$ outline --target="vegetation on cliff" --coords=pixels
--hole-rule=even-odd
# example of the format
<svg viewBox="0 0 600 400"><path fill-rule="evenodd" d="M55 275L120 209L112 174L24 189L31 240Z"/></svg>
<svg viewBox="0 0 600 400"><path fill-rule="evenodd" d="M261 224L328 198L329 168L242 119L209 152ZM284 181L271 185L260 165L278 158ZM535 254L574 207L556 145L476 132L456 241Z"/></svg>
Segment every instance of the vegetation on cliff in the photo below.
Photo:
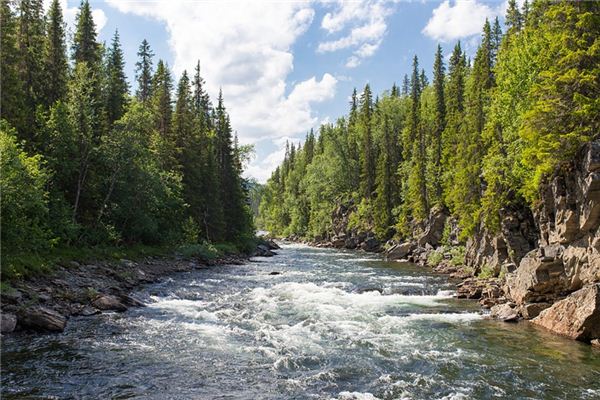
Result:
<svg viewBox="0 0 600 400"><path fill-rule="evenodd" d="M221 93L214 107L205 90L199 63L191 76L184 70L173 96L174 82L168 67L162 60L155 61L150 45L144 40L139 49L137 68L137 93L131 96L124 70L124 58L117 31L108 47L98 42L89 2L83 1L79 10L71 51L67 49L65 25L59 0L54 0L45 16L42 0L1 0L1 35L2 44L1 99L2 116L0 136L2 212L2 273L5 278L28 272L24 257L68 247L201 244L207 242L230 242L243 251L253 242L254 229L244 183L241 177L242 164L250 148L237 145Z"/></svg>
<svg viewBox="0 0 600 400"><path fill-rule="evenodd" d="M259 226L277 235L295 235L307 238L322 238L331 236L333 222L331 217L338 204L352 201L358 205L349 220L348 226L375 233L380 240L411 237L414 226L425 220L433 209L446 208L458 220L462 239L471 236L483 223L489 231L499 230L501 209L508 207L532 207L538 200L538 187L557 164L572 157L582 144L598 137L600 130L600 5L596 2L551 2L540 0L519 8L514 1L509 2L504 34L498 20L485 23L480 45L473 59L468 59L460 43L456 44L447 64L439 46L435 55L431 84L414 56L412 72L405 76L402 87L395 86L374 99L368 84L360 96L354 90L348 115L331 124L321 125L318 134L310 132L302 146L290 144L283 162L274 172L265 187L260 207Z"/></svg>

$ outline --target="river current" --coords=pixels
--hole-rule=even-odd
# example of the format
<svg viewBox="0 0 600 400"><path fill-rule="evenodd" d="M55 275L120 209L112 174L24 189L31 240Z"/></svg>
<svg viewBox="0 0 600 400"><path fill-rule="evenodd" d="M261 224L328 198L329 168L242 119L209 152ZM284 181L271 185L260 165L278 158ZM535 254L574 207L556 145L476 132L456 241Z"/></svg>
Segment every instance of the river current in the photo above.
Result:
<svg viewBox="0 0 600 400"><path fill-rule="evenodd" d="M246 265L218 266L174 275L135 293L149 306L121 313L109 313L98 316L72 318L63 334L54 335L15 335L2 337L2 399L13 399L414 399L600 399L600 351L587 345L558 337L526 323L509 324L488 320L475 302L453 299L453 286L446 278L410 264L381 261L374 255L286 244L274 258L256 258Z"/></svg>

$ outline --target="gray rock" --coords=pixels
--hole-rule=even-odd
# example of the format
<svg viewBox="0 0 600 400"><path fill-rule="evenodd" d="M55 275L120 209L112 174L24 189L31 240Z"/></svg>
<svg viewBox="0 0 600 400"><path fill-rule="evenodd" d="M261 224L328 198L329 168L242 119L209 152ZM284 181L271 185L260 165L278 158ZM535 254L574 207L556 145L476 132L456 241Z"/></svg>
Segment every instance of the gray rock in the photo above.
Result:
<svg viewBox="0 0 600 400"><path fill-rule="evenodd" d="M146 305L139 299L131 295L121 295L120 298L121 302L125 305L129 307L146 307Z"/></svg>
<svg viewBox="0 0 600 400"><path fill-rule="evenodd" d="M51 309L44 307L35 307L22 311L19 315L18 322L19 320L19 325L26 329L31 329L36 331L57 332L62 332L66 325L67 320L65 316Z"/></svg>
<svg viewBox="0 0 600 400"><path fill-rule="evenodd" d="M3 312L0 316L0 332L3 333L9 333L14 331L16 326L17 321L17 317L13 314Z"/></svg>
<svg viewBox="0 0 600 400"><path fill-rule="evenodd" d="M491 311L491 316L496 319L501 320L505 322L515 322L518 320L519 316L516 308L509 303L504 303L506 304L501 304L493 306L490 311Z"/></svg>
<svg viewBox="0 0 600 400"><path fill-rule="evenodd" d="M409 254L416 249L416 243L408 241L403 243L395 245L390 248L385 252L385 259L391 261L395 260L406 259Z"/></svg>
<svg viewBox="0 0 600 400"><path fill-rule="evenodd" d="M117 297L110 295L101 295L92 302L92 306L100 310L109 311L115 311L122 312L127 310L127 306L120 301Z"/></svg>

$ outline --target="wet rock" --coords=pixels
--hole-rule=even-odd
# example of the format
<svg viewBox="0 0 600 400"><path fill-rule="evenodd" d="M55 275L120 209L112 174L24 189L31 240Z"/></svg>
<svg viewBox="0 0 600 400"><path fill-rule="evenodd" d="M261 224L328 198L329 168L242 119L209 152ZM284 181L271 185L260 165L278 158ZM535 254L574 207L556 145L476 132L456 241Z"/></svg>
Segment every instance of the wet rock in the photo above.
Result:
<svg viewBox="0 0 600 400"><path fill-rule="evenodd" d="M272 250L276 250L280 249L280 246L273 240L267 240L266 243L268 247Z"/></svg>
<svg viewBox="0 0 600 400"><path fill-rule="evenodd" d="M51 309L44 307L35 307L33 308L27 309L21 312L18 319L19 325L25 329L29 329L37 331L54 332L62 332L66 325L67 320L65 316Z"/></svg>
<svg viewBox="0 0 600 400"><path fill-rule="evenodd" d="M23 295L20 290L14 289L10 289L2 291L1 296L1 300L3 304L19 304L22 300Z"/></svg>
<svg viewBox="0 0 600 400"><path fill-rule="evenodd" d="M377 292L381 294L383 294L384 290L383 289L379 287L369 286L362 286L364 287L360 287L356 288L355 292L360 294L364 293L373 292Z"/></svg>
<svg viewBox="0 0 600 400"><path fill-rule="evenodd" d="M533 323L543 327L561 335L574 339L585 341L589 341L600 338L600 283L587 286L571 294L566 298L555 303L550 307L544 310L535 318L530 321Z"/></svg>
<svg viewBox="0 0 600 400"><path fill-rule="evenodd" d="M591 341L590 344L595 347L599 347L600 349L600 339L595 339Z"/></svg>
<svg viewBox="0 0 600 400"><path fill-rule="evenodd" d="M552 305L549 303L527 303L520 306L520 314L526 319L532 319L536 317L545 309Z"/></svg>
<svg viewBox="0 0 600 400"><path fill-rule="evenodd" d="M256 249L254 255L256 256L267 257L271 257L275 255L277 254L272 251L271 251L269 247L263 244L259 244Z"/></svg>
<svg viewBox="0 0 600 400"><path fill-rule="evenodd" d="M476 279L468 279L457 285L457 298L475 299L479 299L483 290L482 286L478 283Z"/></svg>
<svg viewBox="0 0 600 400"><path fill-rule="evenodd" d="M96 315L101 313L101 311L93 307L81 305L79 305L75 311L74 309L73 315L80 316L86 316L84 317Z"/></svg>
<svg viewBox="0 0 600 400"><path fill-rule="evenodd" d="M120 299L123 304L128 307L146 307L146 305L140 300L134 296L130 295L122 295L121 294Z"/></svg>
<svg viewBox="0 0 600 400"><path fill-rule="evenodd" d="M0 316L0 332L3 333L9 333L14 331L16 326L17 321L17 317L14 314L2 312Z"/></svg>
<svg viewBox="0 0 600 400"><path fill-rule="evenodd" d="M505 322L514 322L518 321L519 316L516 308L513 304L509 303L504 304L496 305L491 308L491 316L496 319L501 320Z"/></svg>
<svg viewBox="0 0 600 400"><path fill-rule="evenodd" d="M127 306L120 301L117 297L110 295L101 295L92 302L92 306L100 310L107 311L115 311L122 312L127 310Z"/></svg>
<svg viewBox="0 0 600 400"><path fill-rule="evenodd" d="M277 271L273 271L268 274L272 276L279 275L282 273Z"/></svg>
<svg viewBox="0 0 600 400"><path fill-rule="evenodd" d="M406 259L411 252L416 249L416 243L408 241L403 243L395 245L391 247L385 252L385 256L386 260L393 261L395 260Z"/></svg>
<svg viewBox="0 0 600 400"><path fill-rule="evenodd" d="M361 249L368 252L374 252L378 251L380 247L380 243L377 239L373 237L368 237L365 241L361 243Z"/></svg>

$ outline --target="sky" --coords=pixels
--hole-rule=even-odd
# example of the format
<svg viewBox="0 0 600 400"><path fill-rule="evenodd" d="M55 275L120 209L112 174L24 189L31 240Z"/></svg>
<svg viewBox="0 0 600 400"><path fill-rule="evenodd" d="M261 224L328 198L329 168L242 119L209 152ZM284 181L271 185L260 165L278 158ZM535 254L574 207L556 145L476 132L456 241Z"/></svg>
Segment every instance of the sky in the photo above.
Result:
<svg viewBox="0 0 600 400"><path fill-rule="evenodd" d="M139 44L146 38L155 54L155 63L160 58L166 61L177 80L184 70L192 71L199 59L209 95L214 99L221 88L234 129L242 143L255 145L255 156L244 175L264 183L284 156L286 141L301 142L309 130L327 122L332 122L347 113L350 96L354 87L360 92L368 82L376 95L390 89L394 82L401 86L404 74L410 74L413 55L417 55L422 66L430 78L435 48L441 43L446 59L459 39L469 55L474 55L485 19L504 18L507 0L393 0L315 1L145 0L90 0L99 40L109 44L117 28L125 55L126 70L132 90L135 90L135 66ZM72 32L79 0L61 0L67 24Z"/></svg>

